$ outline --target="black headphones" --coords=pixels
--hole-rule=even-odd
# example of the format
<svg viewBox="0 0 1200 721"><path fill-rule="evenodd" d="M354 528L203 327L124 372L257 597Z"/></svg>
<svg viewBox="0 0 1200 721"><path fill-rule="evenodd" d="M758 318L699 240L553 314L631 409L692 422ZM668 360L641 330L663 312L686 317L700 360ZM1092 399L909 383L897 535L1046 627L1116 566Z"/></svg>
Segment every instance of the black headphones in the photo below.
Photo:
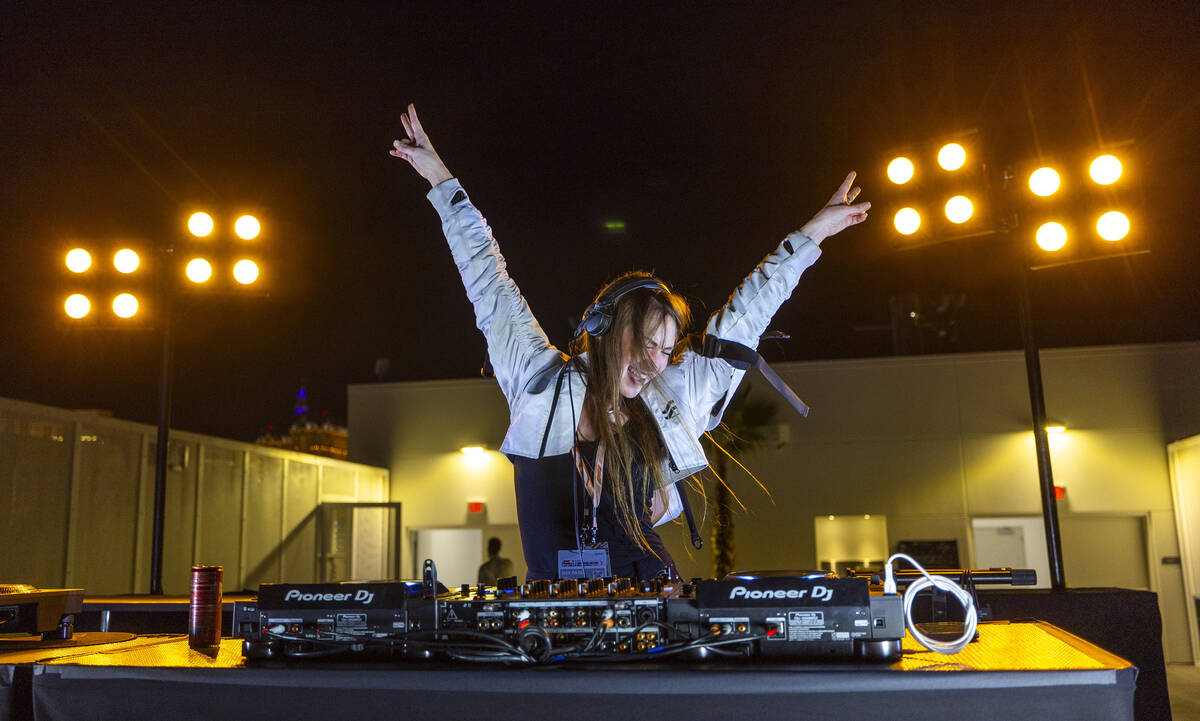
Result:
<svg viewBox="0 0 1200 721"><path fill-rule="evenodd" d="M605 293L587 308L573 336L577 338L585 332L592 336L598 336L604 334L610 326L614 317L616 304L625 295L638 289L648 289L670 294L670 290L664 282L653 276L635 276L620 283Z"/></svg>

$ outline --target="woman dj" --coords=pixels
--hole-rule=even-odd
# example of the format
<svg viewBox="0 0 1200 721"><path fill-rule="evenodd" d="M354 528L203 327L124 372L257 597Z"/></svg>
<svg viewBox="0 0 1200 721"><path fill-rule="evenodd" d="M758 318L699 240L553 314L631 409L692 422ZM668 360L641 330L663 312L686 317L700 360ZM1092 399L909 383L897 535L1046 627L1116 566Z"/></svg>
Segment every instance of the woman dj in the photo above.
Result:
<svg viewBox="0 0 1200 721"><path fill-rule="evenodd" d="M518 517L529 580L559 578L560 550L589 547L605 550L610 567L604 575L649 579L664 570L674 575L673 562L655 528L679 515L683 506L674 483L704 469L708 464L698 438L717 424L743 373L722 358L708 357L681 346L690 318L687 303L664 282L645 272L626 273L605 285L588 308L565 355L550 343L511 277L488 224L436 152L411 104L401 120L407 137L395 141L390 154L408 162L433 187L428 196L440 216L444 233L485 338L497 381L509 404L511 423L500 450L513 462ZM705 335L755 348L775 312L791 294L802 273L820 257L820 244L827 238L866 219L870 203L852 203L859 192L850 173L824 208L768 254L708 321Z"/></svg>

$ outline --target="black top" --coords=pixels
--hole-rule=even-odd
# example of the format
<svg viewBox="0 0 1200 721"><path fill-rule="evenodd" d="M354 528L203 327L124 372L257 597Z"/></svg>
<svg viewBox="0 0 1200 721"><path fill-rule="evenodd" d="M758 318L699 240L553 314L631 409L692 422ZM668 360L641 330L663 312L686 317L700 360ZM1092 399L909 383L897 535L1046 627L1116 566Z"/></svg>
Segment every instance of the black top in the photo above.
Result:
<svg viewBox="0 0 1200 721"><path fill-rule="evenodd" d="M577 497L581 505L589 500L574 470L574 461L570 453L534 459L513 455L508 456L513 463L518 519L527 569L527 580L552 579L557 578L558 550L577 548L575 502ZM598 540L608 545L612 574L617 577L652 578L665 568L675 565L651 522L651 494L645 479L643 458L639 452L632 465L634 498L643 505L639 518L642 533L653 552L643 549L623 528L615 513L611 486L605 483L596 513ZM588 468L594 467L597 442L580 442L579 447ZM571 492L573 483L578 485L576 493Z"/></svg>

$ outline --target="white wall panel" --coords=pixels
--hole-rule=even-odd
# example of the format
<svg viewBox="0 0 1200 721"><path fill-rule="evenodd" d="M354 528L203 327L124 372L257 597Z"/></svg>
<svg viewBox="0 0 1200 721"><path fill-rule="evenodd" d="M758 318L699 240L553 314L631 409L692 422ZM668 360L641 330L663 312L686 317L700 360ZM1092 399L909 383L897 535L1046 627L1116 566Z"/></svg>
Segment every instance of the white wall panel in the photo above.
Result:
<svg viewBox="0 0 1200 721"><path fill-rule="evenodd" d="M198 488L201 445L193 440L170 439L168 443L164 528L163 569L162 574L164 594L187 595L190 591L190 568L195 563L196 499ZM152 465L156 455L156 443L152 443L147 457Z"/></svg>
<svg viewBox="0 0 1200 721"><path fill-rule="evenodd" d="M283 511L282 571L280 576L291 582L315 582L317 578L316 556L317 552L317 525L316 510L318 502L318 483L320 468L317 464L294 460L287 460L286 500Z"/></svg>
<svg viewBox="0 0 1200 721"><path fill-rule="evenodd" d="M243 453L232 448L216 446L203 446L198 484L195 563L222 566L224 582L232 591L241 575L240 560L242 507Z"/></svg>
<svg viewBox="0 0 1200 721"><path fill-rule="evenodd" d="M281 555L284 460L279 458L253 452L249 459L249 468L245 488L245 514L243 520L243 587L255 588L261 583L281 578Z"/></svg>
<svg viewBox="0 0 1200 721"><path fill-rule="evenodd" d="M84 586L89 594L147 593L149 589L156 437L154 426L0 398L0 582L31 583L39 587ZM297 581L312 580L316 549L312 515L318 502L319 479L331 469L332 485L343 501L389 501L388 469L172 430L168 458L163 574L164 590L170 594L186 594L191 564L197 561L224 565L226 589L241 589L240 576L253 576L247 585L284 580L281 574L295 572Z"/></svg>
<svg viewBox="0 0 1200 721"><path fill-rule="evenodd" d="M71 509L71 543L69 547L67 585L95 589L96 593L132 593L134 554L138 505L138 477L141 454L141 438L137 434L90 423L79 423L77 448L79 453L78 474L74 487Z"/></svg>
<svg viewBox="0 0 1200 721"><path fill-rule="evenodd" d="M357 499L357 486L355 473L353 469L337 467L327 467L323 469L320 487L320 501L351 501Z"/></svg>
<svg viewBox="0 0 1200 721"><path fill-rule="evenodd" d="M0 583L27 583L40 587L62 587L64 581L74 430L74 423L0 405L0 550Z"/></svg>

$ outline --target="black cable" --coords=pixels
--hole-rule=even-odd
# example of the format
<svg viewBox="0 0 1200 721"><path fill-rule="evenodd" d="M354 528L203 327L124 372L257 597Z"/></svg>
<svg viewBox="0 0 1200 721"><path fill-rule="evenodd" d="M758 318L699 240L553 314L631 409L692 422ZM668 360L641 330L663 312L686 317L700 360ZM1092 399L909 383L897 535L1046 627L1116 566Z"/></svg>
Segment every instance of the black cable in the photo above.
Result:
<svg viewBox="0 0 1200 721"><path fill-rule="evenodd" d="M739 637L720 640L704 641L700 639L675 647L652 653L652 656L674 655L689 650L699 649L701 648L720 652L724 649L719 649L716 647L739 644L744 644L765 639L765 634L760 635Z"/></svg>
<svg viewBox="0 0 1200 721"><path fill-rule="evenodd" d="M591 651L607 629L603 621L598 626L590 639L583 649L584 652ZM604 619L604 621L611 620L609 619Z"/></svg>
<svg viewBox="0 0 1200 721"><path fill-rule="evenodd" d="M415 637L417 641L428 645L445 646L449 647L455 644L449 637L454 636L485 642L493 647L497 646L532 662L534 659L523 650L500 638L486 634L467 630L443 630L435 632L430 631L410 633L405 639L411 639ZM433 635L432 643L425 641L420 641L422 637ZM444 639L437 638L440 634Z"/></svg>
<svg viewBox="0 0 1200 721"><path fill-rule="evenodd" d="M579 498L578 487L580 482L578 463L582 455L579 448L578 423L575 413L575 407L573 397L573 389L569 376L567 382L571 414L573 445L571 457L572 467L572 486L574 526L576 541L576 548L579 552L581 570L583 566L583 548L579 518ZM574 357L566 361L564 374L570 374Z"/></svg>
<svg viewBox="0 0 1200 721"><path fill-rule="evenodd" d="M474 656L460 653L448 652L448 656L452 659L459 661L476 662L486 663L499 661L504 662L508 661L515 662L530 663L521 657L509 656L505 657L481 656Z"/></svg>
<svg viewBox="0 0 1200 721"><path fill-rule="evenodd" d="M348 646L343 648L334 648L321 650L305 651L302 650L290 651L286 649L283 652L287 658L323 658L341 655L352 651Z"/></svg>
<svg viewBox="0 0 1200 721"><path fill-rule="evenodd" d="M317 649L282 650L283 655L290 658L320 658L370 650L418 649L425 652L438 651L455 660L484 663L488 662L545 665L576 661L599 662L630 662L670 656L701 649L726 657L736 657L744 655L723 647L749 644L766 638L765 634L724 638L710 633L693 639L676 626L657 620L641 624L628 632L631 639L650 628L662 629L664 635L663 642L649 650L627 653L595 652L595 645L608 629L602 625L596 629L586 643L555 648L548 632L542 626L529 626L521 630L518 639L533 637L543 644L543 649L534 655L521 646L489 634L461 629L417 632L392 637L363 639L327 639L302 637L266 632L267 636L273 639L324 647ZM672 641L672 636L683 640Z"/></svg>
<svg viewBox="0 0 1200 721"><path fill-rule="evenodd" d="M370 648L374 650L385 649L393 650L398 646L412 645L417 648L442 650L453 657L455 650L493 652L497 658L513 659L528 663L535 663L536 659L504 640L487 634L464 630L414 632L406 635L382 638L360 639L328 639L301 637L267 632L268 637L279 640L327 647L318 651L284 649L283 653L290 657L299 658L329 656L350 652L361 652ZM451 640L451 636L469 639L469 642Z"/></svg>

